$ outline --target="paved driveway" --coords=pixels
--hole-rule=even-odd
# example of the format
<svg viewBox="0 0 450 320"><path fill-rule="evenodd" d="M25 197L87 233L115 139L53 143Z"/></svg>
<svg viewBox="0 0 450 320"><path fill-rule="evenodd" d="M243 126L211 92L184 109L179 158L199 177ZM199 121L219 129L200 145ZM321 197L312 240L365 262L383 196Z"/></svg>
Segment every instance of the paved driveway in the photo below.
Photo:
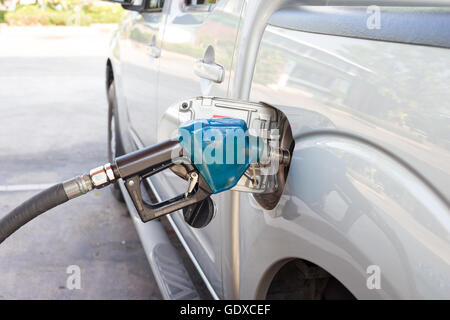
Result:
<svg viewBox="0 0 450 320"><path fill-rule="evenodd" d="M0 216L4 215L14 207L35 193L41 184L50 184L64 180L107 161L106 148L107 107L104 83L105 57L108 45L114 26L74 27L22 27L11 28L0 25ZM161 298L136 232L125 206L116 202L107 188L89 194L64 205L29 223L0 246L0 299L144 299ZM78 266L81 274L81 289L70 290L66 287L69 266Z"/></svg>

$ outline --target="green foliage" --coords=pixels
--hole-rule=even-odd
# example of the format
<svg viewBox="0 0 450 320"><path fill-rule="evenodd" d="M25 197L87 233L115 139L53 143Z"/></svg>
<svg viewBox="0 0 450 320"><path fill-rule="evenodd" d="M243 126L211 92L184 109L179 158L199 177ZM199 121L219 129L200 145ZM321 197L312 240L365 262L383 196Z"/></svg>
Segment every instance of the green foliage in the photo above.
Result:
<svg viewBox="0 0 450 320"><path fill-rule="evenodd" d="M7 12L5 11L0 10L0 23L6 23L5 16Z"/></svg>
<svg viewBox="0 0 450 320"><path fill-rule="evenodd" d="M34 5L30 5L19 7L15 12L8 12L6 15L6 21L11 25L66 25L70 24L74 20L72 16L73 16L75 12L67 11L60 11L50 8L46 8L44 9ZM79 17L77 17L80 25L90 25L90 18L84 14L81 13Z"/></svg>
<svg viewBox="0 0 450 320"><path fill-rule="evenodd" d="M93 23L118 23L122 17L123 9L119 6L108 5L102 6L98 6L90 4L82 6L78 4L78 1L71 0L73 1L67 1L63 8L58 10L53 6L48 6L44 9L37 5L31 5L21 6L15 11L4 14L4 21L11 25L17 25L21 26L28 25L58 25L62 26L67 25L74 25L87 26ZM2 16L0 11L0 22L2 22ZM55 0L52 4L56 4Z"/></svg>
<svg viewBox="0 0 450 320"><path fill-rule="evenodd" d="M83 11L91 17L93 23L118 23L123 16L124 12L123 8L119 5L115 5L101 6L91 4L83 7Z"/></svg>

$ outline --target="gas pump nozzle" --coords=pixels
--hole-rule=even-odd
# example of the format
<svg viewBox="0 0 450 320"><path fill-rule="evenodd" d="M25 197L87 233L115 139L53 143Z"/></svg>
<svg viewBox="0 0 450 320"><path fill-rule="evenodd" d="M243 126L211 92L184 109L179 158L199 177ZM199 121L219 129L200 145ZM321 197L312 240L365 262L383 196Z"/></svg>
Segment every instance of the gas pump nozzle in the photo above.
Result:
<svg viewBox="0 0 450 320"><path fill-rule="evenodd" d="M223 118L221 119L193 120L186 123L179 128L179 134L178 138L160 143L117 158L111 167L115 177L123 179L127 190L143 222L148 221L204 200L212 194L221 192L232 188L239 180L251 163L258 161L264 146L262 139L248 135L245 121L237 119ZM141 191L141 183L147 178L164 170L171 168L176 165L184 167L184 176L190 181L186 192L168 200L157 203L149 203L143 199Z"/></svg>
<svg viewBox="0 0 450 320"><path fill-rule="evenodd" d="M114 163L105 165L91 170L89 174L85 174L55 185L41 192L17 207L5 216L0 219L0 243L29 221L41 214L69 200L87 193L92 190L102 188L122 178L129 194L143 222L148 221L172 212L198 203L208 198L211 194L221 192L234 187L251 164L258 161L265 146L261 139L248 134L245 120L226 118L224 119L192 120L182 125L179 129L178 139L167 140L163 142L128 154L115 159ZM144 200L141 191L141 184L143 180L155 174L175 166L182 166L184 175L189 181L188 191L171 199L155 203L150 203Z"/></svg>

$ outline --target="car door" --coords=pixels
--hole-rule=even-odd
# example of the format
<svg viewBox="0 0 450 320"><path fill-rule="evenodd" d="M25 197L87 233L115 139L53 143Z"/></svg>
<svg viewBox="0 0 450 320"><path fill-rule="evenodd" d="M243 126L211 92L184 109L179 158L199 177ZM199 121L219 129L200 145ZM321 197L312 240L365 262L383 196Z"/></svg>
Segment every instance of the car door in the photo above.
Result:
<svg viewBox="0 0 450 320"><path fill-rule="evenodd" d="M155 143L157 119L156 115L157 101L156 87L158 63L160 55L160 32L162 24L162 11L163 1L159 0L149 0L147 7L143 12L132 12L127 26L125 40L121 42L124 47L124 55L122 55L122 77L123 89L128 111L132 133L136 135L144 145L149 145Z"/></svg>
<svg viewBox="0 0 450 320"><path fill-rule="evenodd" d="M223 97L227 96L229 76L227 72L231 69L235 44L243 2L223 0L217 1L183 1L173 0L165 2L164 13L166 22L164 27L162 49L159 68L157 91L158 91L158 101L157 114L160 119L165 111L173 104L187 98L209 95ZM175 226L186 242L201 267L207 282L220 297L222 293L222 270L221 218L217 217L225 214L222 210L224 206L224 195L214 195L213 199L216 207L216 217L209 225L201 229L195 229L186 224L181 212L172 215L168 218ZM161 177L156 178L154 182L158 191L169 197L179 193L186 186L174 174L167 174ZM203 73L204 62L212 69L212 73Z"/></svg>

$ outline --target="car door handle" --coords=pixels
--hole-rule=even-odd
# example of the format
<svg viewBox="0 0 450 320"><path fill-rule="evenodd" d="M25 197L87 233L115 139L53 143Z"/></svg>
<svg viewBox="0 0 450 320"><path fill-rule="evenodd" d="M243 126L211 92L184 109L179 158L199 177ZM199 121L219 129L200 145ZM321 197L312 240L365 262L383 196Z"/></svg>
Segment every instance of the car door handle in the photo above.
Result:
<svg viewBox="0 0 450 320"><path fill-rule="evenodd" d="M148 51L151 56L155 58L159 58L161 55L161 49L155 45L152 44L148 46Z"/></svg>
<svg viewBox="0 0 450 320"><path fill-rule="evenodd" d="M205 62L203 59L197 61L194 65L194 73L198 76L203 79L206 79L212 81L216 83L220 83L224 80L224 76L225 72L223 66L220 65L214 62L210 63Z"/></svg>

